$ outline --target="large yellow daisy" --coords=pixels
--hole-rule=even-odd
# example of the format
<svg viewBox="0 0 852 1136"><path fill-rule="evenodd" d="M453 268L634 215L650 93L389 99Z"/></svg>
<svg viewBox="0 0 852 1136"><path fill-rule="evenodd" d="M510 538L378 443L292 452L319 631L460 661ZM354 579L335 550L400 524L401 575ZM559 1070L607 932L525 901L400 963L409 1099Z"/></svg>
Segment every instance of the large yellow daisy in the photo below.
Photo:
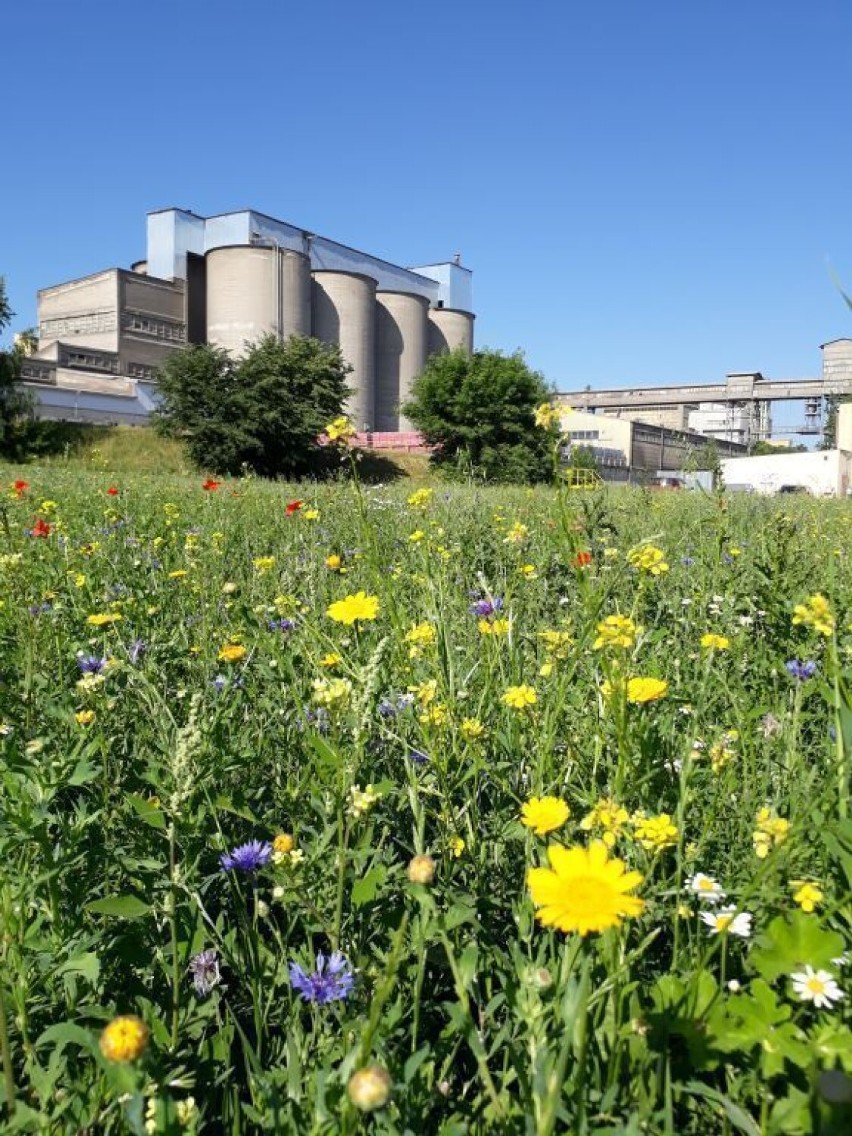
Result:
<svg viewBox="0 0 852 1136"><path fill-rule="evenodd" d="M331 604L327 610L327 614L332 620L351 626L354 622L371 621L375 619L379 610L379 601L377 597L367 595L362 590L355 594L347 596L343 599Z"/></svg>
<svg viewBox="0 0 852 1136"><path fill-rule="evenodd" d="M570 848L554 845L547 848L551 868L533 868L529 870L527 880L539 921L545 926L554 927L565 932L576 932L583 936L619 925L623 918L638 916L643 911L644 903L640 898L625 894L640 885L644 877L637 871L627 871L624 862L616 858L609 859L607 845L597 839L587 848L580 846Z"/></svg>

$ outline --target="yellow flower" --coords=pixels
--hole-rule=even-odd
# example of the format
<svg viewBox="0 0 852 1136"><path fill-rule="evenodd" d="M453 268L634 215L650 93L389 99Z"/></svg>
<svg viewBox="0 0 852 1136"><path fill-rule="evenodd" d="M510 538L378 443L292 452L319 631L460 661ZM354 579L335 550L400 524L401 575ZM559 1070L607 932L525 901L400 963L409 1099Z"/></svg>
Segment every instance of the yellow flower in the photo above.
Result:
<svg viewBox="0 0 852 1136"><path fill-rule="evenodd" d="M658 851L675 844L677 840L678 831L670 815L665 813L654 817L647 817L638 813L633 819L636 825L635 834L637 840L646 849Z"/></svg>
<svg viewBox="0 0 852 1136"><path fill-rule="evenodd" d="M330 441L343 441L355 435L356 431L351 422L344 416L339 416L327 425L325 431L326 435Z"/></svg>
<svg viewBox="0 0 852 1136"><path fill-rule="evenodd" d="M421 530L418 529L412 532L409 536L409 541L413 543L417 543L423 540L426 534Z"/></svg>
<svg viewBox="0 0 852 1136"><path fill-rule="evenodd" d="M601 841L593 841L588 849L581 846L567 848L552 844L548 849L549 868L533 868L529 870L527 880L533 902L538 909L537 916L542 925L583 936L618 926L624 918L641 915L644 907L642 899L626 894L642 883L643 877L638 871L627 871L624 862L618 859L609 859L607 846Z"/></svg>
<svg viewBox="0 0 852 1136"><path fill-rule="evenodd" d="M713 772L719 774L736 754L735 745L740 735L736 729L725 731L720 738L710 746L709 755Z"/></svg>
<svg viewBox="0 0 852 1136"><path fill-rule="evenodd" d="M536 835L540 836L559 828L571 815L569 806L561 799L553 796L545 796L540 798L534 797L523 804L521 811L521 823L534 831Z"/></svg>
<svg viewBox="0 0 852 1136"><path fill-rule="evenodd" d="M315 508L306 508L301 514L304 520L309 521L316 521L320 519L320 511Z"/></svg>
<svg viewBox="0 0 852 1136"><path fill-rule="evenodd" d="M817 883L809 881L793 880L790 885L794 891L793 899L805 913L812 913L824 898L824 893Z"/></svg>
<svg viewBox="0 0 852 1136"><path fill-rule="evenodd" d="M272 857L273 863L279 865L292 856L295 848L295 841L293 835L286 833L279 833L274 838L272 844Z"/></svg>
<svg viewBox="0 0 852 1136"><path fill-rule="evenodd" d="M246 656L247 650L243 645L230 643L223 646L218 653L218 660L234 663L232 662L238 662Z"/></svg>
<svg viewBox="0 0 852 1136"><path fill-rule="evenodd" d="M405 636L405 642L415 645L422 646L434 644L437 635L435 627L426 621L412 626Z"/></svg>
<svg viewBox="0 0 852 1136"><path fill-rule="evenodd" d="M350 799L350 811L353 816L358 817L370 810L379 799L380 795L374 790L372 784L367 784L363 790L357 785L353 785L350 789L349 793Z"/></svg>
<svg viewBox="0 0 852 1136"><path fill-rule="evenodd" d="M789 834L789 820L777 817L769 807L763 807L757 812L756 823L756 828L753 834L753 843L755 852L758 858L765 859L773 847L785 842Z"/></svg>
<svg viewBox="0 0 852 1136"><path fill-rule="evenodd" d="M275 557L271 556L266 556L253 559L253 565L259 574L264 574L273 568L275 564Z"/></svg>
<svg viewBox="0 0 852 1136"><path fill-rule="evenodd" d="M147 1047L149 1031L145 1023L136 1016L129 1015L117 1017L106 1026L100 1037L100 1049L105 1058L110 1061L122 1063L134 1061L141 1057Z"/></svg>
<svg viewBox="0 0 852 1136"><path fill-rule="evenodd" d="M434 703L423 710L417 718L423 725L440 726L445 724L448 717L448 713L446 707L439 703Z"/></svg>
<svg viewBox="0 0 852 1136"><path fill-rule="evenodd" d="M375 619L379 610L379 601L377 597L367 595L363 591L350 595L330 605L326 614L333 620L347 625L351 625L357 622L371 621Z"/></svg>
<svg viewBox="0 0 852 1136"><path fill-rule="evenodd" d="M342 557L337 554L332 554L325 558L325 565L329 570L339 572L343 569L343 564Z"/></svg>
<svg viewBox="0 0 852 1136"><path fill-rule="evenodd" d="M448 840L448 847L452 856L455 858L459 858L463 853L466 847L466 842L461 836L455 835Z"/></svg>
<svg viewBox="0 0 852 1136"><path fill-rule="evenodd" d="M329 653L320 658L320 665L328 669L331 669L339 665L342 661L342 656L336 653Z"/></svg>
<svg viewBox="0 0 852 1136"><path fill-rule="evenodd" d="M99 627L113 624L122 620L123 618L122 614L117 612L110 613L92 614L87 617L87 623L92 626Z"/></svg>
<svg viewBox="0 0 852 1136"><path fill-rule="evenodd" d="M518 568L518 575L519 575L526 579L537 579L537 568L532 564L525 564Z"/></svg>
<svg viewBox="0 0 852 1136"><path fill-rule="evenodd" d="M168 573L168 578L173 579L181 579L187 576L188 574L187 570L176 570Z"/></svg>
<svg viewBox="0 0 852 1136"><path fill-rule="evenodd" d="M407 499L407 503L414 508L426 508L431 501L435 490L428 488L421 488L412 493Z"/></svg>
<svg viewBox="0 0 852 1136"><path fill-rule="evenodd" d="M599 827L604 830L603 839L605 844L612 848L621 830L629 820L629 813L625 808L611 799L603 798L596 803L592 809L580 822L581 829L588 831L595 827Z"/></svg>
<svg viewBox="0 0 852 1136"><path fill-rule="evenodd" d="M426 706L435 699L437 692L437 680L434 679L423 682L417 686L409 688L411 693L414 693L421 705Z"/></svg>
<svg viewBox="0 0 852 1136"><path fill-rule="evenodd" d="M55 511L57 507L57 502L53 500L44 500L41 502L40 511L45 515L49 515Z"/></svg>
<svg viewBox="0 0 852 1136"><path fill-rule="evenodd" d="M606 647L621 648L627 649L632 647L637 636L642 630L629 617L616 614L607 617L597 624L597 637L592 645L596 651Z"/></svg>
<svg viewBox="0 0 852 1136"><path fill-rule="evenodd" d="M547 429L560 422L560 416L558 411L554 406L546 402L541 404L536 408L534 416L535 424L542 429Z"/></svg>
<svg viewBox="0 0 852 1136"><path fill-rule="evenodd" d="M461 723L460 727L460 731L464 739L471 741L477 740L483 737L486 731L485 727L479 719L475 718L464 718Z"/></svg>
<svg viewBox="0 0 852 1136"><path fill-rule="evenodd" d="M802 625L813 628L816 632L826 637L832 636L834 632L835 622L828 600L821 594L815 594L807 599L805 603L794 606L793 625Z"/></svg>
<svg viewBox="0 0 852 1136"><path fill-rule="evenodd" d="M665 559L665 553L660 549L651 545L645 545L633 549L628 552L628 562L636 569L656 577L669 571L669 566Z"/></svg>
<svg viewBox="0 0 852 1136"><path fill-rule="evenodd" d="M719 635L714 633L708 632L701 637L700 643L701 647L707 650L717 650L721 651L729 648L730 642L726 636Z"/></svg>
<svg viewBox="0 0 852 1136"><path fill-rule="evenodd" d="M482 635L491 636L505 636L509 634L511 629L511 620L499 618L491 621L483 618L478 621L478 629Z"/></svg>
<svg viewBox="0 0 852 1136"><path fill-rule="evenodd" d="M509 687L502 696L501 701L506 705L521 712L537 703L537 696L534 688L525 684Z"/></svg>
<svg viewBox="0 0 852 1136"><path fill-rule="evenodd" d="M346 702L350 697L352 685L348 679L340 678L333 678L329 679L317 679L313 680L314 700L318 705L329 707Z"/></svg>
<svg viewBox="0 0 852 1136"><path fill-rule="evenodd" d="M82 588L86 585L87 579L85 574L79 573L75 573L73 579L74 584L78 589Z"/></svg>
<svg viewBox="0 0 852 1136"><path fill-rule="evenodd" d="M527 526L518 521L515 521L505 537L503 542L509 544L522 544L527 538L529 534L529 530Z"/></svg>
<svg viewBox="0 0 852 1136"><path fill-rule="evenodd" d="M78 724L82 726L90 725L95 720L95 712L91 710L84 710L76 713L75 718Z"/></svg>
<svg viewBox="0 0 852 1136"><path fill-rule="evenodd" d="M640 704L658 700L666 695L668 688L668 683L663 680L647 677L637 677L627 680L627 698L630 703Z"/></svg>
<svg viewBox="0 0 852 1136"><path fill-rule="evenodd" d="M570 632L551 629L546 629L538 633L538 637L542 640L546 650L556 659L565 659L568 654L568 649L573 643L573 639Z"/></svg>

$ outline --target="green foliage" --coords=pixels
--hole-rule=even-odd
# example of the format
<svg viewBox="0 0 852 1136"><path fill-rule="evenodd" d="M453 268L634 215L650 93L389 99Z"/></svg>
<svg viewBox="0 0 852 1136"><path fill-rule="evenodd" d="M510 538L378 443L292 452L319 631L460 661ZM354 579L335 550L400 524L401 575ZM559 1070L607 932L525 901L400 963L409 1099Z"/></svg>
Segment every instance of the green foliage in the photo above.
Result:
<svg viewBox="0 0 852 1136"><path fill-rule="evenodd" d="M6 350L0 348L0 454L8 460L21 461L27 456L32 431L33 399L20 384L20 369L21 353L18 349ZM0 335L9 324L13 315L6 295L4 278L0 276Z"/></svg>
<svg viewBox="0 0 852 1136"><path fill-rule="evenodd" d="M234 358L223 349L207 345L193 346L171 357L159 373L158 388L161 400L154 422L164 434L182 437L196 467L219 474L237 474L246 469L266 477L295 476L316 472L323 457L316 441L328 421L339 415L348 391L344 381L349 370L337 348L309 338L292 336L282 344L271 334L249 347L244 357Z"/></svg>
<svg viewBox="0 0 852 1136"><path fill-rule="evenodd" d="M411 401L402 409L429 442L436 447L432 461L449 476L471 476L494 482L536 483L550 479L552 472L555 431L538 427L533 417L537 406L549 400L551 394L542 376L528 367L520 353L507 356L498 351L480 350L471 355L460 349L447 354L432 356L413 388Z"/></svg>

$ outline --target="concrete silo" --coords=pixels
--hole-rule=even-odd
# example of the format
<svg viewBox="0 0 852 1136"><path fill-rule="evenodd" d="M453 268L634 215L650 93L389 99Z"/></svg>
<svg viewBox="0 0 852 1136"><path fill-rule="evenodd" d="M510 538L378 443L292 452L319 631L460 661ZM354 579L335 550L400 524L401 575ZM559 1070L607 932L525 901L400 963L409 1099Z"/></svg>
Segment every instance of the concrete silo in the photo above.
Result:
<svg viewBox="0 0 852 1136"><path fill-rule="evenodd" d="M473 313L456 309L444 308L432 308L428 313L429 327L428 354L440 354L462 347L469 355L473 350L473 327L474 317Z"/></svg>
<svg viewBox="0 0 852 1136"><path fill-rule="evenodd" d="M353 369L347 377L347 384L353 391L344 409L357 430L375 429L375 351L376 329L376 279L363 274L341 271L320 270L313 273L312 288L312 335L323 342L339 344L343 358Z"/></svg>
<svg viewBox="0 0 852 1136"><path fill-rule="evenodd" d="M285 341L291 334L310 335L310 261L304 254L289 249L246 245L223 247L209 251L206 255L207 335L209 342L237 354L244 352L246 342L252 342L269 333Z"/></svg>
<svg viewBox="0 0 852 1136"><path fill-rule="evenodd" d="M428 331L427 317L429 300L419 294L391 291L379 291L376 295L376 353L375 430L380 431L412 430L413 426L401 413L401 408L410 396L412 385L424 368L427 355Z"/></svg>

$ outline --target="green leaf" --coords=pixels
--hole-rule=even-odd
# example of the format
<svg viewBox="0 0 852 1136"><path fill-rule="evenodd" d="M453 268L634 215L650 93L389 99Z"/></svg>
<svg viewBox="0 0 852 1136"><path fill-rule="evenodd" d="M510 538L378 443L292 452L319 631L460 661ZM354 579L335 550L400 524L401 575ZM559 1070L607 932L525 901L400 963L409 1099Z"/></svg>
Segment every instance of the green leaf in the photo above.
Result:
<svg viewBox="0 0 852 1136"><path fill-rule="evenodd" d="M843 954L844 942L840 934L822 929L818 917L798 911L784 917L779 916L772 921L764 934L759 937L749 956L749 962L769 983L783 975L788 975L808 964L816 968L830 963L831 959Z"/></svg>
<svg viewBox="0 0 852 1136"><path fill-rule="evenodd" d="M378 864L356 881L352 888L351 895L351 900L353 907L357 908L374 901L379 889L387 877L388 869L384 864Z"/></svg>
<svg viewBox="0 0 852 1136"><path fill-rule="evenodd" d="M74 1022L67 1021L52 1024L40 1035L36 1042L36 1048L52 1043L60 1052L69 1044L74 1044L93 1053L97 1048L97 1041L93 1033Z"/></svg>
<svg viewBox="0 0 852 1136"><path fill-rule="evenodd" d="M92 986L96 986L100 972L100 962L96 954L92 952L85 952L68 960L59 967L57 975L72 974L81 974Z"/></svg>
<svg viewBox="0 0 852 1136"><path fill-rule="evenodd" d="M690 1095L700 1097L710 1101L721 1107L733 1127L747 1136L761 1136L761 1130L753 1118L740 1107L723 1094L712 1088L699 1082L691 1081L682 1086L683 1091Z"/></svg>
<svg viewBox="0 0 852 1136"><path fill-rule="evenodd" d="M128 802L140 818L148 825L159 830L165 830L166 824L164 816L160 809L149 801L136 794L128 794L126 798Z"/></svg>
<svg viewBox="0 0 852 1136"><path fill-rule="evenodd" d="M92 913L128 919L134 919L143 917L151 911L151 907L133 895L109 897L91 902L85 905L86 909Z"/></svg>

